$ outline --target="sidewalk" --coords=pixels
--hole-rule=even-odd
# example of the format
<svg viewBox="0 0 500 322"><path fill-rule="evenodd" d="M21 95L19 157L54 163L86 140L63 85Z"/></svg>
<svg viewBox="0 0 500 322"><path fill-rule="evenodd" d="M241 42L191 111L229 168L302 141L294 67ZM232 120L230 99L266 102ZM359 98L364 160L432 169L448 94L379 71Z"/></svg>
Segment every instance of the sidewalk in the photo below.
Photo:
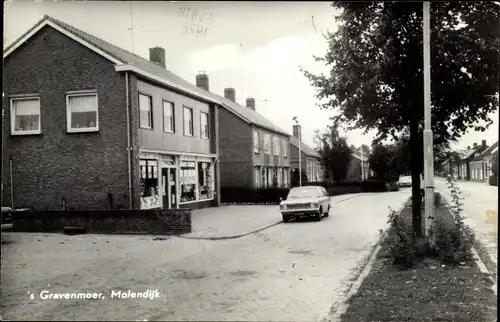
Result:
<svg viewBox="0 0 500 322"><path fill-rule="evenodd" d="M229 205L192 211L192 233L182 235L181 237L190 238L205 238L209 239L214 238L218 239L235 238L280 223L282 220L278 205Z"/></svg>
<svg viewBox="0 0 500 322"><path fill-rule="evenodd" d="M466 218L465 221L468 226L475 230L476 234L476 239L480 242L481 246L478 251L490 270L494 269L493 274L496 278L497 272L498 227L497 225L498 219L498 202L497 187L487 185L487 184L476 182L456 182L462 194L463 214ZM436 178L435 183L436 191L440 192L448 202L451 202L451 195L446 185L445 179L440 178ZM486 261L491 261L490 266ZM482 256L487 256L486 260Z"/></svg>

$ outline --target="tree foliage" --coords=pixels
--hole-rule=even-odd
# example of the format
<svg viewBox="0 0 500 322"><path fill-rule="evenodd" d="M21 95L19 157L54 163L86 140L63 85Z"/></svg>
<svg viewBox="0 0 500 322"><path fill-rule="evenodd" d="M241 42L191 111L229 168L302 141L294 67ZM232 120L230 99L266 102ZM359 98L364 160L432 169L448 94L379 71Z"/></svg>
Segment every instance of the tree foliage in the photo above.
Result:
<svg viewBox="0 0 500 322"><path fill-rule="evenodd" d="M346 129L359 128L377 131L376 142L391 136L396 138L409 127L410 119L416 115L419 121L419 129L423 129L423 29L422 25L423 7L421 2L350 2L338 1L332 5L341 12L336 18L340 25L337 32L327 34L329 47L325 57L316 59L324 62L332 68L328 75L317 75L304 71L305 75L317 89L317 97L323 101L321 107L338 111L333 120L336 124L345 125ZM469 128L484 132L485 127L472 124L483 119L489 126L492 122L488 115L498 107L494 96L498 91L499 18L498 7L490 2L432 2L430 6L431 18L431 58L432 128L436 145L458 139Z"/></svg>
<svg viewBox="0 0 500 322"><path fill-rule="evenodd" d="M323 167L325 179L329 181L340 181L346 179L353 152L350 146L349 146L345 137L340 137L338 130L334 127L329 127L325 133L321 134L317 131L315 140L319 146L318 151L321 157L321 163Z"/></svg>

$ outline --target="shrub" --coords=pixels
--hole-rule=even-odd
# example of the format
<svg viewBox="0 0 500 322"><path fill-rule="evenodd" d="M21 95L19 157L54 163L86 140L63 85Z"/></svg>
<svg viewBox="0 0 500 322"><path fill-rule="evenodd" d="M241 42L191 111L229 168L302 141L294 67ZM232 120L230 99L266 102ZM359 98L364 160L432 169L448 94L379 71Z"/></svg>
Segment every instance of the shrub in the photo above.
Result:
<svg viewBox="0 0 500 322"><path fill-rule="evenodd" d="M379 234L381 235L382 239L381 245L392 259L393 264L402 266L408 268L412 266L415 260L416 250L414 242L414 237L411 225L406 224L403 218L401 218L397 212L391 209L389 214L387 223L390 225L387 235L383 237L383 231L379 229Z"/></svg>
<svg viewBox="0 0 500 322"><path fill-rule="evenodd" d="M438 217L434 219L430 233L430 237L434 242L434 251L438 258L443 262L455 265L472 259L472 250L475 240L475 235L472 229L465 224L462 214L463 207L461 193L455 182L448 178L447 181L447 186L450 191L452 199L450 209L453 218L446 218Z"/></svg>
<svg viewBox="0 0 500 322"><path fill-rule="evenodd" d="M221 203L239 203L262 204L279 204L280 198L285 199L289 191L289 188L265 188L261 189L239 188L221 188Z"/></svg>
<svg viewBox="0 0 500 322"><path fill-rule="evenodd" d="M385 180L364 180L366 181L362 181L360 186L362 192L383 192L387 191L386 182Z"/></svg>

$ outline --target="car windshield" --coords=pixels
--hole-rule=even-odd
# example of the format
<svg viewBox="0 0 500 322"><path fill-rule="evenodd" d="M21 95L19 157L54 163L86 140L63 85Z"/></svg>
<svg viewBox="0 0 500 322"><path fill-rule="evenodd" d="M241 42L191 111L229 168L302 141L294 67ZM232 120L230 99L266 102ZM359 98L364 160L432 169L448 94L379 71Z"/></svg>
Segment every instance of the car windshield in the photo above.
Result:
<svg viewBox="0 0 500 322"><path fill-rule="evenodd" d="M399 179L401 180L411 180L411 176L404 176Z"/></svg>
<svg viewBox="0 0 500 322"><path fill-rule="evenodd" d="M315 187L301 187L299 188L292 188L289 193L287 197L287 199L303 198L310 197L318 197L319 193L317 188Z"/></svg>

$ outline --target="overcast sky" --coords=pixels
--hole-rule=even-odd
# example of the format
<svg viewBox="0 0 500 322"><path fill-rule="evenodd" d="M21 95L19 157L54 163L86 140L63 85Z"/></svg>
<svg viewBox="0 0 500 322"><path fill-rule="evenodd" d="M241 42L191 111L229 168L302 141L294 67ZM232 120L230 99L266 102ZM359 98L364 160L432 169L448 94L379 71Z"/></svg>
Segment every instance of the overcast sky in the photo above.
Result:
<svg viewBox="0 0 500 322"><path fill-rule="evenodd" d="M335 30L334 12L329 2L192 2L102 1L42 1L18 0L5 3L4 32L4 47L12 42L46 14L54 17L113 44L149 59L149 47L160 46L166 49L166 67L179 76L194 83L197 72L203 70L209 75L211 91L223 95L225 87L235 87L237 101L244 106L246 97L255 97L257 111L287 131L292 132L292 117L297 116L302 126L303 141L314 148L313 135L315 129L324 130L333 112L321 110L316 106L315 92L298 68L302 66L311 71L328 73L328 69L313 60L313 55L323 56L327 48L327 44L321 33ZM498 110L494 117L496 121L485 133L468 133L458 144L459 149L485 139L491 144L498 139ZM374 134L363 135L361 130L346 133L349 143L358 146L365 144L370 145Z"/></svg>

